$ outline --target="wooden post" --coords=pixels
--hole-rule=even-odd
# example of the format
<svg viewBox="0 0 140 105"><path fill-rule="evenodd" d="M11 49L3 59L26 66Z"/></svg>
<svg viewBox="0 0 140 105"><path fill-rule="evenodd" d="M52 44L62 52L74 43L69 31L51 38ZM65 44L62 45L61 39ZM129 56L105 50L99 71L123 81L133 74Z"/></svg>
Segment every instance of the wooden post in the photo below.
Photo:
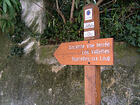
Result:
<svg viewBox="0 0 140 105"><path fill-rule="evenodd" d="M85 71L85 105L100 105L101 99L101 87L100 70L100 66L86 66L84 67ZM84 39L86 40L90 40L100 38L100 34L99 21L99 9L96 5L92 4L91 4L84 6Z"/></svg>

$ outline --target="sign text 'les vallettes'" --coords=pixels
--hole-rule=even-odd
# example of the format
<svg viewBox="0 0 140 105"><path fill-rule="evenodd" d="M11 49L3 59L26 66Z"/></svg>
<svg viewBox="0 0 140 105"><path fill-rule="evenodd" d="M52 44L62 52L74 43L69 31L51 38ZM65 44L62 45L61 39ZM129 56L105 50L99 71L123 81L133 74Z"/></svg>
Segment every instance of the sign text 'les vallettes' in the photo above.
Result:
<svg viewBox="0 0 140 105"><path fill-rule="evenodd" d="M113 40L112 38L109 38L105 39L99 39L87 41L70 42L68 43L62 43L56 51L55 54L54 54L57 59L61 64L66 65L112 65L113 63Z"/></svg>

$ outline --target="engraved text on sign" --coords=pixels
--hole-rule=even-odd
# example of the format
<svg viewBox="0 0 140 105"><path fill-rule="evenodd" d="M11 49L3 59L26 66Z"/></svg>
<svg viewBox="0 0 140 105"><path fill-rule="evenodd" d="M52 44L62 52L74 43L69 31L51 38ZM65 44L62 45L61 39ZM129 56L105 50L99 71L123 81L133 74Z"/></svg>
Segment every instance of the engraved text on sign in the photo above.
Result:
<svg viewBox="0 0 140 105"><path fill-rule="evenodd" d="M54 54L57 59L61 64L68 65L112 65L113 63L113 39L111 38L108 38L104 39L99 39L87 41L72 42L66 43L62 43L56 51L55 54Z"/></svg>

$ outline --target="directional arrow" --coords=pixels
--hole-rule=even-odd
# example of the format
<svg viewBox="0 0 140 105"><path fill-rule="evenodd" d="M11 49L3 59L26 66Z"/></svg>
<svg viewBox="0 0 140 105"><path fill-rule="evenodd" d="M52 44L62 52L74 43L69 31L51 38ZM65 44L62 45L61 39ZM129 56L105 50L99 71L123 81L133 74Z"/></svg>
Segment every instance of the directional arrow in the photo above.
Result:
<svg viewBox="0 0 140 105"><path fill-rule="evenodd" d="M54 55L60 64L67 65L113 65L113 56L114 58L113 51L113 38L107 38L105 39L99 39L87 41L82 41L72 42L64 43L60 44L60 45L55 52Z"/></svg>

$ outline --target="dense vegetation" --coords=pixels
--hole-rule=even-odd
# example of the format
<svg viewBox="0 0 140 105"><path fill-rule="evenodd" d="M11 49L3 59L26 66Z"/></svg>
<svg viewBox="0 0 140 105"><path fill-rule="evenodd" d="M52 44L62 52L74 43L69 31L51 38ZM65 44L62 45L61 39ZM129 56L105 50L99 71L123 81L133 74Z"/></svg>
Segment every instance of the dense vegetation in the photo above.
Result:
<svg viewBox="0 0 140 105"><path fill-rule="evenodd" d="M0 26L2 30L2 32L9 32L13 30L14 28L14 24L16 20L16 18L15 18L20 10L21 10L20 5L20 4L19 0L1 0L0 3Z"/></svg>
<svg viewBox="0 0 140 105"><path fill-rule="evenodd" d="M43 34L41 36L37 33L31 32L29 28L25 27L25 25L22 21L20 17L21 12L21 8L19 0L1 0L0 3L0 25L3 32L7 32L9 36L9 37L14 43L18 43L22 41L25 34L26 37L26 33L22 34L25 29L29 36L30 35L34 37L41 42L41 45L52 44L60 43L66 41L70 41L83 40L83 6L91 2L95 3L94 0L45 0L43 1L47 1L45 5L46 5L46 13L47 21L46 28ZM102 39L103 38L113 37L116 41L125 41L134 46L136 46L140 47L140 10L140 5L139 0L103 0L97 0L103 2L97 2L99 6L100 10L101 35Z"/></svg>

